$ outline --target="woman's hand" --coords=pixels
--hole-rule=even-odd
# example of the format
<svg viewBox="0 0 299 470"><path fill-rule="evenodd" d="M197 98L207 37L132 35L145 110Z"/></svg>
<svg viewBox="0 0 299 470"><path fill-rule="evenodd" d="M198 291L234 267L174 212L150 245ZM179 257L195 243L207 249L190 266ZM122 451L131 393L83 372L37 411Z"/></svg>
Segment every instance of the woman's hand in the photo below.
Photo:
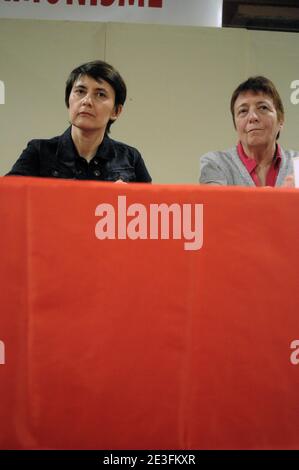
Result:
<svg viewBox="0 0 299 470"><path fill-rule="evenodd" d="M294 175L288 175L284 180L283 185L282 183L282 187L295 187L295 184Z"/></svg>

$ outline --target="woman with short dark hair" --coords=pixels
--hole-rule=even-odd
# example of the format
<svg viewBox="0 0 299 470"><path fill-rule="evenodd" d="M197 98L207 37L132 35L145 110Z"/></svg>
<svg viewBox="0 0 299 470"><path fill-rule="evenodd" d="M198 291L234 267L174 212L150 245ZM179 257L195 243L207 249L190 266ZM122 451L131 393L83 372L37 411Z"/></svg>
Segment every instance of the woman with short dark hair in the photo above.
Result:
<svg viewBox="0 0 299 470"><path fill-rule="evenodd" d="M111 126L119 116L122 111L126 96L126 84L116 69L106 62L98 60L83 64L73 70L67 79L65 91L65 102L69 112L70 127L60 136L49 139L36 139L29 142L27 147L13 166L8 175L15 175L80 179L89 180L124 182L151 182L151 178L140 154L137 149L112 139L108 135Z"/></svg>

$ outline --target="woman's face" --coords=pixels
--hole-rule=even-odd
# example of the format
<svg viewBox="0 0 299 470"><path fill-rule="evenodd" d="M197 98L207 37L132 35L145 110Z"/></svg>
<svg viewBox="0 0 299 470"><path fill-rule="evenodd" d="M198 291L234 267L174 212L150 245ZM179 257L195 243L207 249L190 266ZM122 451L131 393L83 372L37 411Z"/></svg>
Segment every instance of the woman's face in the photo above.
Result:
<svg viewBox="0 0 299 470"><path fill-rule="evenodd" d="M115 94L114 90L110 84L104 80L97 81L87 75L83 75L77 79L72 88L69 99L69 115L71 124L85 131L105 131L107 125L110 119L115 120L121 112L122 107L120 105L116 111L115 106Z"/></svg>
<svg viewBox="0 0 299 470"><path fill-rule="evenodd" d="M239 95L234 106L234 114L236 129L240 140L246 152L258 147L264 147L275 146L278 132L280 131L283 125L283 121L278 119L277 113L272 98L262 93L254 93L249 91Z"/></svg>

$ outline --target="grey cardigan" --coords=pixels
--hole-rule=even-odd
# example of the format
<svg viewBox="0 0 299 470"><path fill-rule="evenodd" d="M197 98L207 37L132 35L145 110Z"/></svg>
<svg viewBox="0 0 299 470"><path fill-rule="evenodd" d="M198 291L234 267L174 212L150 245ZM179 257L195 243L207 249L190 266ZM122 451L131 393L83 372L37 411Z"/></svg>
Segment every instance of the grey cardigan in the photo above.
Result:
<svg viewBox="0 0 299 470"><path fill-rule="evenodd" d="M255 184L246 168L239 157L237 151L237 146L225 151L208 152L200 158L200 175L199 182L203 184L232 185L249 186L255 186ZM293 173L293 158L299 156L299 152L292 150L283 150L281 147L281 162L275 186L282 186L285 177Z"/></svg>

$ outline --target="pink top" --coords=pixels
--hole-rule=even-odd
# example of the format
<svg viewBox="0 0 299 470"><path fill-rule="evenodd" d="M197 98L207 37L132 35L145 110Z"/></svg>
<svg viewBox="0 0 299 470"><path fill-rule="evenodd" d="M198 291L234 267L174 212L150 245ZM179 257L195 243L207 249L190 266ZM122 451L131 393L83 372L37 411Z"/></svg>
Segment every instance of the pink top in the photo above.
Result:
<svg viewBox="0 0 299 470"><path fill-rule="evenodd" d="M256 186L262 186L258 176L256 172L257 162L253 159L248 157L243 148L243 147L240 141L237 146L237 151L240 158L250 175ZM275 186L275 185L281 162L281 150L279 144L277 144L275 154L272 160L271 166L268 171L266 178L266 185L269 186Z"/></svg>

